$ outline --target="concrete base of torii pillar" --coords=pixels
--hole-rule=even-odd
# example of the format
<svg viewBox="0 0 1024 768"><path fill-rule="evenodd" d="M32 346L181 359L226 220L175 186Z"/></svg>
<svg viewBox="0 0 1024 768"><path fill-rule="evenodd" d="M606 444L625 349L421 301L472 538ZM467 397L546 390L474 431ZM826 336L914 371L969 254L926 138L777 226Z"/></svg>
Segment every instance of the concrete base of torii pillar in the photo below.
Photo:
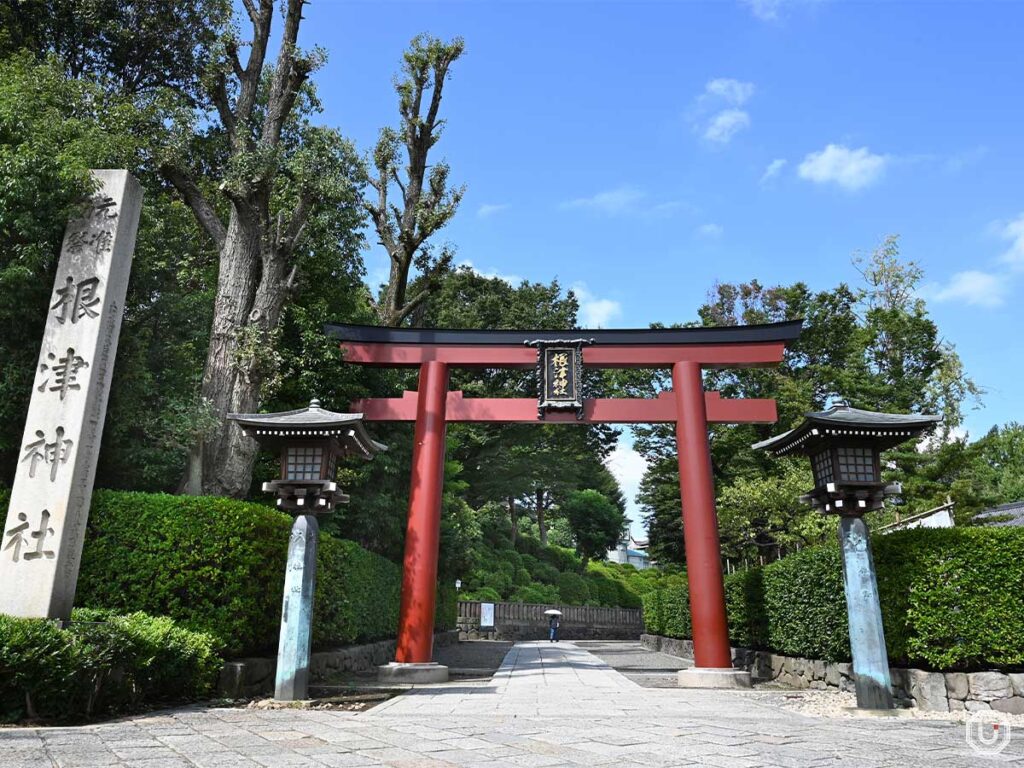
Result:
<svg viewBox="0 0 1024 768"><path fill-rule="evenodd" d="M406 684L424 684L449 682L449 668L436 662L422 663L410 663L393 662L378 667L378 678L380 682Z"/></svg>
<svg viewBox="0 0 1024 768"><path fill-rule="evenodd" d="M677 677L678 687L683 688L747 689L752 687L751 675L749 671L732 668L705 668L695 667L687 669L680 670Z"/></svg>

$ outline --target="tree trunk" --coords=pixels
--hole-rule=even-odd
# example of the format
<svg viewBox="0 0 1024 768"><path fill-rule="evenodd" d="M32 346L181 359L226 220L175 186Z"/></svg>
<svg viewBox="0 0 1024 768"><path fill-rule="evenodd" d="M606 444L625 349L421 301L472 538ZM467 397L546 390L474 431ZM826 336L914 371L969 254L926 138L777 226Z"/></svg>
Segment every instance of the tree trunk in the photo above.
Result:
<svg viewBox="0 0 1024 768"><path fill-rule="evenodd" d="M511 541L514 548L517 538L518 522L514 496L507 497L510 516L511 528Z"/></svg>
<svg viewBox="0 0 1024 768"><path fill-rule="evenodd" d="M241 497L248 493L258 448L235 423L226 421L228 413L251 413L258 410L265 371L261 370L259 352L265 351L273 342L272 335L278 324L287 292L281 262L271 253L262 253L261 227L255 217L248 217L236 206L233 210L220 259L220 269L210 344L205 365L201 393L220 421L217 432L203 444L190 452L183 490L187 493Z"/></svg>
<svg viewBox="0 0 1024 768"><path fill-rule="evenodd" d="M543 545L547 546L547 526L545 518L546 505L545 502L546 492L542 489L537 489L536 494L536 517L538 525L540 542Z"/></svg>

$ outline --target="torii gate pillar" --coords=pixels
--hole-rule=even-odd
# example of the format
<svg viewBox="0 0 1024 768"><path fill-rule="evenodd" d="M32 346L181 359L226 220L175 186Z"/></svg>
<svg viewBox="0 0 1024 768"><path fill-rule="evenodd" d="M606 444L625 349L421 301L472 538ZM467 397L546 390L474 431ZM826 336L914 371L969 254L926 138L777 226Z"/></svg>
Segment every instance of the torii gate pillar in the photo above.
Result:
<svg viewBox="0 0 1024 768"><path fill-rule="evenodd" d="M706 403L700 364L696 362L678 362L673 367L673 387L677 411L676 434L688 585L692 624L695 667L679 672L679 686L686 687L750 687L750 673L733 668L728 630L712 470L708 440Z"/></svg>
<svg viewBox="0 0 1024 768"><path fill-rule="evenodd" d="M397 646L395 662L380 668L380 679L420 683L448 681L448 667L432 662L433 641L446 437L446 405L449 377L448 367L444 362L426 361L420 366L408 513Z"/></svg>

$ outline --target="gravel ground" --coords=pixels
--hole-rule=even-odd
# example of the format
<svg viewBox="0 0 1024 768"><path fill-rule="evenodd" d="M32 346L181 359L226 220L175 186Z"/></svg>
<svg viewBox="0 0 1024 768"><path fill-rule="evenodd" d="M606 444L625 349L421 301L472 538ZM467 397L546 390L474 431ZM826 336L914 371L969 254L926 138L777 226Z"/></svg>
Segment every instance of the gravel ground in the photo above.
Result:
<svg viewBox="0 0 1024 768"><path fill-rule="evenodd" d="M692 661L667 654L651 651L635 641L573 641L574 644L596 656L614 669L639 685L650 688L677 688L677 672L693 666Z"/></svg>
<svg viewBox="0 0 1024 768"><path fill-rule="evenodd" d="M858 718L879 716L866 714L856 709L856 698L854 693L846 693L833 690L811 690L785 691L782 699L778 699L778 693L784 689L775 688L773 692L772 702L805 715ZM959 722L966 722L968 718L979 714L965 711L941 712L920 710L915 707L896 710L896 717L924 720L937 720ZM1014 715L987 710L981 717L992 717L1015 728L1024 728L1024 715Z"/></svg>
<svg viewBox="0 0 1024 768"><path fill-rule="evenodd" d="M471 671L482 671L486 670L488 675L497 670L508 652L513 646L513 642L505 641L472 640L474 641L461 641L456 644L435 648L434 655L434 660L440 664L448 666L452 674L460 675L460 670Z"/></svg>

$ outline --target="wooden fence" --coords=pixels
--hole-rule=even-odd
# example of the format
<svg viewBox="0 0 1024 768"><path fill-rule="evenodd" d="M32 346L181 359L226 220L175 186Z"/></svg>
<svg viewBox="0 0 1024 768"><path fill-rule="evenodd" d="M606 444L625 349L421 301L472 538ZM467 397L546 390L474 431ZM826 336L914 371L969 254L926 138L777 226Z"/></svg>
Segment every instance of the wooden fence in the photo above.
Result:
<svg viewBox="0 0 1024 768"><path fill-rule="evenodd" d="M498 602L493 604L495 625L506 624L526 624L531 623L544 624L547 620L544 611L554 608L562 612L562 622L567 625L599 627L629 627L642 626L641 609L586 606L576 606ZM458 615L460 619L479 620L481 603L477 601L458 601Z"/></svg>

